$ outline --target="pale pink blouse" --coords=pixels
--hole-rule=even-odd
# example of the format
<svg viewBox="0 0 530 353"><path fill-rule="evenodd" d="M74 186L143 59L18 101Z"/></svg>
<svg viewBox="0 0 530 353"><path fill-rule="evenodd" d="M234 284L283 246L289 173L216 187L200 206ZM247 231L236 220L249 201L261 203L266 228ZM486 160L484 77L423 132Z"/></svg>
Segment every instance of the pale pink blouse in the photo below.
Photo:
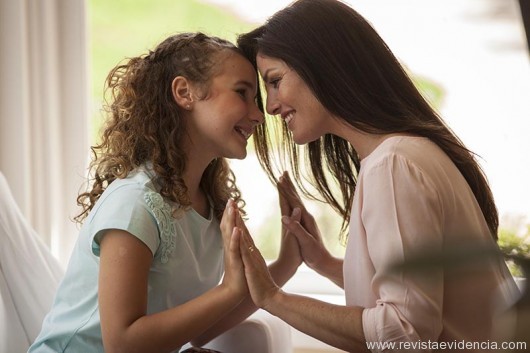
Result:
<svg viewBox="0 0 530 353"><path fill-rule="evenodd" d="M515 285L503 261L480 262L472 266L457 266L451 271L439 268L424 272L389 272L388 268L397 262L409 259L420 253L445 250L460 244L493 245L493 241L479 206L469 186L454 164L441 149L427 138L395 136L385 140L368 156L362 160L351 216L350 229L343 270L347 306L364 306L362 325L367 342L422 342L425 349L428 342L486 341L492 337L494 311L512 299L506 297L514 293ZM504 292L499 299L499 287L507 281L510 293Z"/></svg>

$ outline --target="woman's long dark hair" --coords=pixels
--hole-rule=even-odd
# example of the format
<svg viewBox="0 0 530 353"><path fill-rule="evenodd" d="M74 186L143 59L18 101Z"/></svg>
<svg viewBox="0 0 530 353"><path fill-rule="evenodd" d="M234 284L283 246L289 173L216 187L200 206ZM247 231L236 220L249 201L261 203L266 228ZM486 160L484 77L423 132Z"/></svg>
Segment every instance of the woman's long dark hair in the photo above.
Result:
<svg viewBox="0 0 530 353"><path fill-rule="evenodd" d="M315 96L330 113L345 120L348 124L362 131L375 134L406 133L427 137L439 146L450 158L465 178L476 198L494 239L497 238L498 214L488 182L474 155L451 130L432 108L417 89L390 49L366 20L352 8L336 0L299 0L272 16L264 25L239 37L238 45L255 67L257 53L282 60L303 79ZM343 218L343 231L348 223L360 165L360 160L352 145L340 137L328 134L308 144L305 152L310 171L307 177L320 194ZM276 180L271 139L268 133L271 118L259 127L255 134L256 151L261 164L272 180ZM283 122L282 139L283 155L288 157L297 182L301 179L298 164L300 147L295 147L290 133ZM340 196L333 194L331 179L336 179L340 188ZM302 191L309 197L307 190L298 183Z"/></svg>

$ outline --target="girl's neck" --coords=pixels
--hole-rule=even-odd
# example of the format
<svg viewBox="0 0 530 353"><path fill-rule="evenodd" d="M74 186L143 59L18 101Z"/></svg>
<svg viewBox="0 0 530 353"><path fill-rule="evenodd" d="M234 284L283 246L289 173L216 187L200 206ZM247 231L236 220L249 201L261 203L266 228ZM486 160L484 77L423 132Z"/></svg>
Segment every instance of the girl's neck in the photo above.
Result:
<svg viewBox="0 0 530 353"><path fill-rule="evenodd" d="M199 158L188 158L188 163L183 175L183 179L188 189L188 194L194 210L205 218L208 218L210 213L210 207L207 196L204 191L200 186L201 180L205 170L208 165L209 161L205 160L203 161Z"/></svg>

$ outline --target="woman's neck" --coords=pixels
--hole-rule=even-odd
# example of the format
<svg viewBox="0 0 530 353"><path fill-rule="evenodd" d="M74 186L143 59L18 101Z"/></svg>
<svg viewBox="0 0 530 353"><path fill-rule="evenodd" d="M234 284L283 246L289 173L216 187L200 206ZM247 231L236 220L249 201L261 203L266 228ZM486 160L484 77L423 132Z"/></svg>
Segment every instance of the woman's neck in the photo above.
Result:
<svg viewBox="0 0 530 353"><path fill-rule="evenodd" d="M337 136L341 137L349 142L354 148L358 155L360 160L364 159L374 151L382 142L391 137L395 136L399 136L412 135L405 133L386 133L380 134L368 133L360 130L351 126L347 125L347 127L340 130Z"/></svg>

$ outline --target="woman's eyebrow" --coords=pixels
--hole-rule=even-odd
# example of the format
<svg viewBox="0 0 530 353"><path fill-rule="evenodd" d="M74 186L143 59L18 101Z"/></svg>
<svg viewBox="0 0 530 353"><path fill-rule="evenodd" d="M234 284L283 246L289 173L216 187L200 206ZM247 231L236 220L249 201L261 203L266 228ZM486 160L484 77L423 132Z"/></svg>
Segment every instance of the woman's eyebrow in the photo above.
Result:
<svg viewBox="0 0 530 353"><path fill-rule="evenodd" d="M269 74L270 71L274 69L268 68L270 69L265 70L265 72L261 75L264 81L267 82L268 82Z"/></svg>

